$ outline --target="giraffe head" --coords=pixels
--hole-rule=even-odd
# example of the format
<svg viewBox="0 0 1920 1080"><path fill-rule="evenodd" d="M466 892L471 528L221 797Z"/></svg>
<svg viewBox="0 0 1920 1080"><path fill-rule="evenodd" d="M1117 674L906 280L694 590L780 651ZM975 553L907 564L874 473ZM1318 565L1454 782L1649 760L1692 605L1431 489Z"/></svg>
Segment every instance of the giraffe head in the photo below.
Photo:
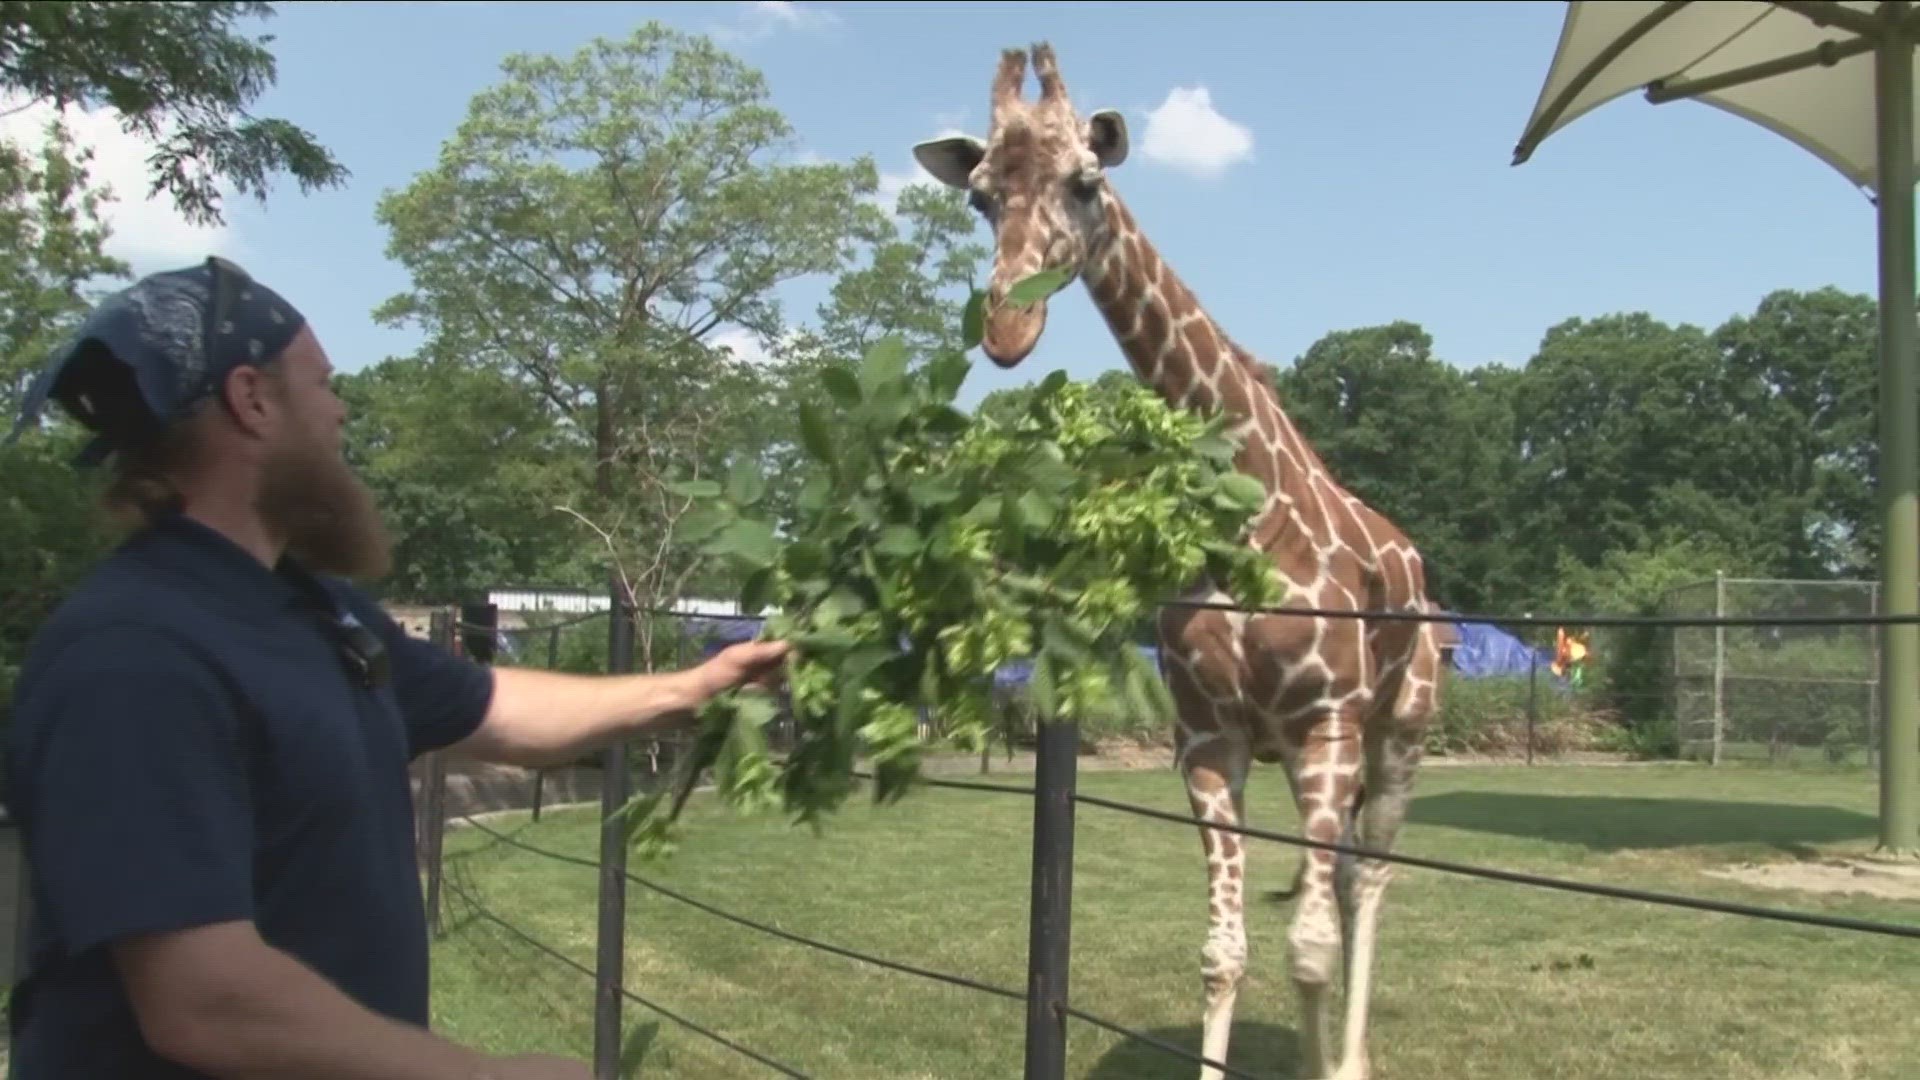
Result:
<svg viewBox="0 0 1920 1080"><path fill-rule="evenodd" d="M1023 306L1006 303L1009 288L1041 270L1062 271L1070 282L1108 238L1106 169L1119 165L1128 154L1128 136L1123 116L1115 110L1096 110L1082 122L1073 110L1051 46L1042 42L1031 48L1032 66L1041 88L1037 101L1027 102L1022 95L1029 53L1018 50L1003 51L992 85L991 118L987 141L963 134L916 144L915 159L936 179L968 194L970 204L988 223L995 235L994 265L986 293L983 351L999 366L1010 369L1034 350L1046 323L1046 300Z"/></svg>

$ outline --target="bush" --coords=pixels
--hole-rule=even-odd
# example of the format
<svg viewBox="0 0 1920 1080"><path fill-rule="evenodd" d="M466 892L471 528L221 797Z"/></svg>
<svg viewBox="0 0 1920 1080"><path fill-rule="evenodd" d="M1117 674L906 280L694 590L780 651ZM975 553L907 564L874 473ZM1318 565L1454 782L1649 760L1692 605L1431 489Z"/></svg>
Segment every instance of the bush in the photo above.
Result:
<svg viewBox="0 0 1920 1080"><path fill-rule="evenodd" d="M1528 677L1463 679L1449 678L1443 689L1441 710L1426 740L1426 752L1437 756L1456 754L1519 756L1526 754L1529 741L1529 697L1533 700L1532 746L1536 754L1552 756L1576 751L1617 751L1625 728L1614 711L1596 707L1583 693L1568 691L1543 670L1531 690Z"/></svg>

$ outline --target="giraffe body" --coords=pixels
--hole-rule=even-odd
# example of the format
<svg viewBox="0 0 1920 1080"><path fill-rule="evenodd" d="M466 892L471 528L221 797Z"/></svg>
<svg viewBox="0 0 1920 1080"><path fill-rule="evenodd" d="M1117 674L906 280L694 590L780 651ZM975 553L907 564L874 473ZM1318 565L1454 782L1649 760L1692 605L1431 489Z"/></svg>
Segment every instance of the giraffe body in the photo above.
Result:
<svg viewBox="0 0 1920 1080"><path fill-rule="evenodd" d="M1120 114L1102 109L1081 122L1068 99L1051 47L1041 43L1030 52L1042 94L1033 105L1021 100L1028 53L1006 50L994 79L990 139L953 136L917 145L915 155L932 176L967 193L995 233L995 266L987 292L983 350L1002 367L1016 366L1035 347L1046 323L1046 303L1016 309L1002 303L1010 286L1043 269L1065 269L1081 280L1137 376L1176 406L1227 415L1243 443L1236 465L1268 490L1246 540L1271 556L1289 586L1288 607L1431 613L1421 556L1397 526L1342 487L1288 417L1253 357L1230 339L1150 245L1104 175L1127 157L1127 132ZM1196 817L1217 824L1245 823L1244 788L1254 761L1282 766L1308 838L1388 851L1402 823L1427 725L1438 707L1444 623L1241 613L1169 604L1158 618L1162 671L1177 704L1176 761ZM1392 864L1306 848L1292 890L1297 902L1288 937L1288 968L1300 1000L1301 1075L1361 1080L1367 1075L1366 1030L1378 915ZM1247 970L1245 844L1238 834L1201 828L1208 894L1208 927L1201 951L1203 1055L1225 1062L1236 997ZM1327 995L1340 960L1348 989L1343 1037L1336 1057ZM1189 599L1224 601L1226 596L1202 581Z"/></svg>

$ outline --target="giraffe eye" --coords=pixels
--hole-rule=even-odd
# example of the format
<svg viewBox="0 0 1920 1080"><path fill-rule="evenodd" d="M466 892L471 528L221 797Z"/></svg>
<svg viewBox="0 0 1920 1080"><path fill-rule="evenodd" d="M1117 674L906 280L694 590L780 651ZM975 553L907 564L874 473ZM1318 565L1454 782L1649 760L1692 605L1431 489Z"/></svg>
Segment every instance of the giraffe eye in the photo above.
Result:
<svg viewBox="0 0 1920 1080"><path fill-rule="evenodd" d="M1076 199L1090 202L1096 198L1100 189L1100 177L1098 173L1076 173L1068 181L1068 189Z"/></svg>
<svg viewBox="0 0 1920 1080"><path fill-rule="evenodd" d="M967 200L970 207L977 212L984 215L991 211L992 199L978 188L969 189Z"/></svg>

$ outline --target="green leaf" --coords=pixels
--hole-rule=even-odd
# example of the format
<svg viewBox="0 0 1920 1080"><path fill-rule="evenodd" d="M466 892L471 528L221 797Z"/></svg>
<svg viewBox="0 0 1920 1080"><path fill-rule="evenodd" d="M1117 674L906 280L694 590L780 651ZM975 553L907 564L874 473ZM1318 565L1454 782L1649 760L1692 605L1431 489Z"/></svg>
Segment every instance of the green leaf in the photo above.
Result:
<svg viewBox="0 0 1920 1080"><path fill-rule="evenodd" d="M801 651L816 653L837 652L855 647L861 644L862 639L851 631L842 627L826 627L796 630L784 637Z"/></svg>
<svg viewBox="0 0 1920 1080"><path fill-rule="evenodd" d="M811 402L799 405L798 414L802 446L814 457L829 464L835 460L835 452L831 430L825 418Z"/></svg>
<svg viewBox="0 0 1920 1080"><path fill-rule="evenodd" d="M724 504L695 507L680 517L675 525L676 540L694 546L702 545L718 533L720 529L735 519L736 515L732 508Z"/></svg>
<svg viewBox="0 0 1920 1080"><path fill-rule="evenodd" d="M690 499L701 500L716 498L722 494L722 486L712 479L690 479L669 482L664 486L671 492Z"/></svg>
<svg viewBox="0 0 1920 1080"><path fill-rule="evenodd" d="M928 433L942 439L950 439L964 434L973 421L966 414L950 406L936 404L923 412L922 423Z"/></svg>
<svg viewBox="0 0 1920 1080"><path fill-rule="evenodd" d="M853 373L844 367L832 366L822 371L820 378L823 387L833 399L843 406L851 408L858 405L862 399L862 391L859 381Z"/></svg>
<svg viewBox="0 0 1920 1080"><path fill-rule="evenodd" d="M951 401L969 374L972 366L964 353L948 351L935 356L925 367L929 390L934 399L943 402Z"/></svg>
<svg viewBox="0 0 1920 1080"><path fill-rule="evenodd" d="M913 402L902 382L896 381L883 382L875 386L862 412L868 437L877 441L876 448L896 439L903 423L913 410Z"/></svg>
<svg viewBox="0 0 1920 1080"><path fill-rule="evenodd" d="M918 554L924 546L924 539L918 531L910 526L897 524L886 527L874 548L880 554L898 557L908 557Z"/></svg>
<svg viewBox="0 0 1920 1080"><path fill-rule="evenodd" d="M1057 443L1049 441L1040 446L1030 455L1023 472L1026 477L1037 489L1042 489L1052 496L1063 493L1078 483L1083 475L1069 464Z"/></svg>
<svg viewBox="0 0 1920 1080"><path fill-rule="evenodd" d="M895 649L883 646L866 646L849 652L842 658L838 666L838 676L841 687L846 691L855 692L867 686L874 672L898 655Z"/></svg>
<svg viewBox="0 0 1920 1080"><path fill-rule="evenodd" d="M1239 472L1232 472L1222 475L1219 481L1219 488L1222 494L1226 496L1236 505L1243 506L1250 511L1258 508L1266 502L1267 492L1263 484L1252 476Z"/></svg>
<svg viewBox="0 0 1920 1080"><path fill-rule="evenodd" d="M904 377L908 362L908 351L905 341L897 335L888 335L877 340L868 350L862 363L858 383L870 400L882 389L897 383Z"/></svg>
<svg viewBox="0 0 1920 1080"><path fill-rule="evenodd" d="M1042 722L1051 721L1056 715L1059 704L1056 691L1054 669L1048 653L1043 652L1035 657L1029 679L1028 690L1033 707Z"/></svg>
<svg viewBox="0 0 1920 1080"><path fill-rule="evenodd" d="M961 489L958 483L948 475L921 475L912 479L907 486L907 497L917 506L923 508L945 505L960 497Z"/></svg>
<svg viewBox="0 0 1920 1080"><path fill-rule="evenodd" d="M826 507L831 491L831 484L826 476L816 472L804 482L796 499L796 509L803 515L810 518L818 516Z"/></svg>
<svg viewBox="0 0 1920 1080"><path fill-rule="evenodd" d="M1042 629L1042 647L1072 664L1092 664L1095 660L1092 650L1092 637L1075 628L1070 620L1058 615L1048 617Z"/></svg>
<svg viewBox="0 0 1920 1080"><path fill-rule="evenodd" d="M928 708L937 708L944 702L941 690L940 662L938 650L931 650L917 657L920 663L919 690L920 704Z"/></svg>
<svg viewBox="0 0 1920 1080"><path fill-rule="evenodd" d="M766 483L758 462L747 456L742 456L735 461L729 472L725 493L729 500L741 507L749 507L757 503L765 493Z"/></svg>
<svg viewBox="0 0 1920 1080"><path fill-rule="evenodd" d="M788 572L796 577L810 577L824 573L828 565L828 559L825 547L818 540L802 539L790 543L785 550L785 564Z"/></svg>
<svg viewBox="0 0 1920 1080"><path fill-rule="evenodd" d="M731 522L705 548L709 555L730 556L757 568L772 564L779 555L779 546L770 524L759 520L743 518Z"/></svg>
<svg viewBox="0 0 1920 1080"><path fill-rule="evenodd" d="M963 516L962 520L971 524L986 524L992 522L1002 514L1002 496L995 494L988 494L975 503Z"/></svg>
<svg viewBox="0 0 1920 1080"><path fill-rule="evenodd" d="M1229 437L1218 433L1210 433L1197 438L1193 445L1194 452L1209 460L1222 465L1230 463L1239 449Z"/></svg>
<svg viewBox="0 0 1920 1080"><path fill-rule="evenodd" d="M1021 523L1028 528L1038 530L1046 529L1053 524L1058 512L1057 504L1049 497L1037 490L1030 489L1020 495L1013 505L1018 509Z"/></svg>
<svg viewBox="0 0 1920 1080"><path fill-rule="evenodd" d="M769 604L775 582L776 569L772 564L759 568L748 575L742 587L739 598L739 604L743 614L756 615Z"/></svg>
<svg viewBox="0 0 1920 1080"><path fill-rule="evenodd" d="M979 346L984 339L984 307L986 297L984 291L976 289L971 292L963 312L962 323L962 334L963 350L970 351Z"/></svg>
<svg viewBox="0 0 1920 1080"><path fill-rule="evenodd" d="M862 549L859 554L861 568L876 591L879 603L884 610L897 610L899 603L899 594L893 580L879 570L874 551L870 549Z"/></svg>
<svg viewBox="0 0 1920 1080"><path fill-rule="evenodd" d="M1048 269L1039 272L1021 280L1009 289L1006 300L1009 306L1024 307L1047 298L1064 286L1071 278L1070 272L1063 269Z"/></svg>
<svg viewBox="0 0 1920 1080"><path fill-rule="evenodd" d="M868 610L868 603L850 588L843 585L834 588L815 608L814 615L818 625L823 626L835 625L857 616Z"/></svg>

